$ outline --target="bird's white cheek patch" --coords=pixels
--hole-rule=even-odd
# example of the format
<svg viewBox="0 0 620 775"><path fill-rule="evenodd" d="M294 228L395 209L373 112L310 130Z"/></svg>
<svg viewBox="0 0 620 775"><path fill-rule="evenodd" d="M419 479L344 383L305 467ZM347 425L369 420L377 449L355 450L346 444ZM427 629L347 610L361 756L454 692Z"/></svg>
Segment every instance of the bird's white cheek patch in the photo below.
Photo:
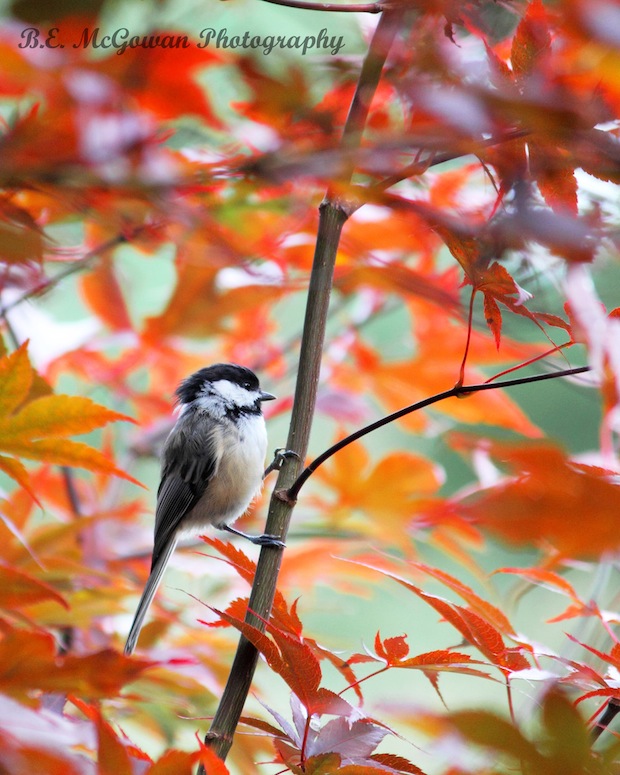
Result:
<svg viewBox="0 0 620 775"><path fill-rule="evenodd" d="M228 380L219 380L212 383L215 389L227 403L243 407L249 407L253 406L260 395L259 391L250 391L237 384L233 383Z"/></svg>

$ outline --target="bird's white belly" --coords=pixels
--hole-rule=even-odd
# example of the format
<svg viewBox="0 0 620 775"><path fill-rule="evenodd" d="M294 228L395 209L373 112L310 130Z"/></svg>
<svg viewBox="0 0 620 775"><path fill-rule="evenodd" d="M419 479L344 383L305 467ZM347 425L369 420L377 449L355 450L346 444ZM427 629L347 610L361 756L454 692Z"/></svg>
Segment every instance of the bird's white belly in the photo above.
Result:
<svg viewBox="0 0 620 775"><path fill-rule="evenodd" d="M216 470L203 496L183 521L183 528L196 529L210 524L217 526L231 523L243 514L260 491L262 486L267 439L265 425L261 418L252 417L240 423L238 430L238 438L231 438L230 434L226 433L226 443L221 444L222 453Z"/></svg>

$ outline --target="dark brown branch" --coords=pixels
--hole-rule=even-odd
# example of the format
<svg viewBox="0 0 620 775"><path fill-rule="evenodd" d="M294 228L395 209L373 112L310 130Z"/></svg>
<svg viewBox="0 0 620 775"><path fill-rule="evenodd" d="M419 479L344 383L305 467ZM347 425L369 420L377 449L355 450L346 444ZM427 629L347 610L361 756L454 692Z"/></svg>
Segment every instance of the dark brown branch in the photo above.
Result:
<svg viewBox="0 0 620 775"><path fill-rule="evenodd" d="M306 10L329 12L368 13L379 13L387 9L388 4L380 2L375 3L355 4L311 3L304 0L262 0L265 2L297 9Z"/></svg>
<svg viewBox="0 0 620 775"><path fill-rule="evenodd" d="M620 700L613 697L609 699L609 700L601 717L592 730L591 736L593 741L596 741L601 734L605 731L618 713L620 713Z"/></svg>
<svg viewBox="0 0 620 775"><path fill-rule="evenodd" d="M301 460L306 453L317 390L320 362L334 264L339 237L346 216L339 208L323 203L321 210L314 265L311 276L301 348L300 362L287 448L297 451ZM241 635L226 686L204 743L212 747L220 758L225 759L232 744L232 739L250 689L258 657L258 653L254 645ZM282 555L282 548L262 547L250 596L246 621L263 631L271 612ZM292 505L281 500L273 493L265 530L270 534L285 538L292 511ZM276 491L289 486L298 472L300 463L295 458L286 458L279 475Z"/></svg>
<svg viewBox="0 0 620 775"><path fill-rule="evenodd" d="M285 459L271 498L266 527L268 533L286 538L294 504L278 496L291 486L299 472L300 462L306 455L315 406L334 267L342 228L347 218L345 203L329 191L320 208L319 227L307 299L298 372L287 445L300 456ZM380 18L363 65L343 133L342 146L349 150L360 143L371 100L380 78L387 54L402 22L401 10L384 13ZM241 636L227 683L205 741L222 760L226 758L251 685L258 658L258 651L245 637ZM271 613L283 549L263 546L260 554L245 621L263 631ZM354 173L351 166L346 174L349 178Z"/></svg>
<svg viewBox="0 0 620 775"><path fill-rule="evenodd" d="M529 130L516 128L501 135L475 142L471 150L467 152L460 151L455 153L451 152L437 153L431 152L426 160L416 160L383 180L369 187L369 191L374 194L384 191L404 180L423 173L427 168L460 158L465 155L476 155L478 151L484 148L493 147L500 144L524 137L530 134Z"/></svg>
<svg viewBox="0 0 620 775"><path fill-rule="evenodd" d="M82 517L82 509L72 469L67 466L61 466L60 468L67 496L73 516L76 518Z"/></svg>
<svg viewBox="0 0 620 775"><path fill-rule="evenodd" d="M88 267L90 263L108 251L120 245L131 241L143 231L144 227L140 226L135 228L130 235L120 234L97 246L87 253L81 258L76 260L57 274L27 291L10 303L0 309L0 316L8 323L6 319L7 313L29 299L46 292L60 283L69 276Z"/></svg>
<svg viewBox="0 0 620 775"><path fill-rule="evenodd" d="M409 414L431 405L452 397L458 397L486 390L503 388L584 373L590 370L589 365L560 371L513 379L495 383L487 383L465 386L457 385L450 389L417 402L380 419L356 431L335 444L312 461L301 473L286 493L287 498L295 502L302 487L318 467L343 448L366 435Z"/></svg>
<svg viewBox="0 0 620 775"><path fill-rule="evenodd" d="M406 179L423 174L428 168L467 156L477 156L486 148L492 147L532 134L528 129L515 128L506 132L486 139L462 138L456 142L452 138L439 136L434 137L409 135L396 139L379 141L363 147L348 148L336 146L316 151L287 154L269 152L248 160L244 160L229 168L230 172L244 175L257 176L272 181L296 179L306 176L323 178L325 170L329 170L337 177L353 167L369 175L375 176L379 174L377 170L378 159L389 159L389 175L365 187L359 186L359 201L352 203L350 208L353 212L367 202L381 201L381 194L394 185ZM404 154L415 155L415 160L393 173L394 162L391 157L397 154L400 158ZM453 146L452 152L443 150L449 144Z"/></svg>

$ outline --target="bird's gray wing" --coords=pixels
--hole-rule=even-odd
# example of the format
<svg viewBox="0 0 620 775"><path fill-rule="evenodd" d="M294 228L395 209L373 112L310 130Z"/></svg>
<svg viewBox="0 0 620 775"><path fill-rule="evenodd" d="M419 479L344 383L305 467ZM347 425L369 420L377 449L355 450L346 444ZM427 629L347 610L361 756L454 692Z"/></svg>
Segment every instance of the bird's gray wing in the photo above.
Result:
<svg viewBox="0 0 620 775"><path fill-rule="evenodd" d="M221 454L216 433L185 434L181 428L171 440L164 453L162 469L162 478L158 489L156 510L152 567L156 565L160 555L167 547L183 519L193 508L203 495L209 483L216 472ZM194 442L195 438L201 438L201 446Z"/></svg>
<svg viewBox="0 0 620 775"><path fill-rule="evenodd" d="M150 574L137 608L125 646L125 655L133 653L146 615L177 541L177 530L183 519L202 497L209 483L217 471L222 449L218 427L205 418L187 416L186 421L177 425L167 440L162 458L162 477L158 491L155 521L154 547ZM192 428L192 433L188 433L188 427Z"/></svg>

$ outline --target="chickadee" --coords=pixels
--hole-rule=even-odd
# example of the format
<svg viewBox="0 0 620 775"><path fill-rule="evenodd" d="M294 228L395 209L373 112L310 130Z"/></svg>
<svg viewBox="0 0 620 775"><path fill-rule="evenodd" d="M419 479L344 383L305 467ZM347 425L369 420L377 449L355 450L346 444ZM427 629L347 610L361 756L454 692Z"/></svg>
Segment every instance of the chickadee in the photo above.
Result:
<svg viewBox="0 0 620 775"><path fill-rule="evenodd" d="M158 487L151 571L139 603L124 649L126 656L133 652L146 614L180 534L188 531L197 532L210 525L242 536L259 545L284 546L274 535L249 536L233 528L229 524L244 513L261 488L267 436L260 403L276 397L261 390L257 376L247 368L232 364L216 364L199 370L183 381L176 391L180 408L178 418L165 443L162 454L161 481Z"/></svg>

